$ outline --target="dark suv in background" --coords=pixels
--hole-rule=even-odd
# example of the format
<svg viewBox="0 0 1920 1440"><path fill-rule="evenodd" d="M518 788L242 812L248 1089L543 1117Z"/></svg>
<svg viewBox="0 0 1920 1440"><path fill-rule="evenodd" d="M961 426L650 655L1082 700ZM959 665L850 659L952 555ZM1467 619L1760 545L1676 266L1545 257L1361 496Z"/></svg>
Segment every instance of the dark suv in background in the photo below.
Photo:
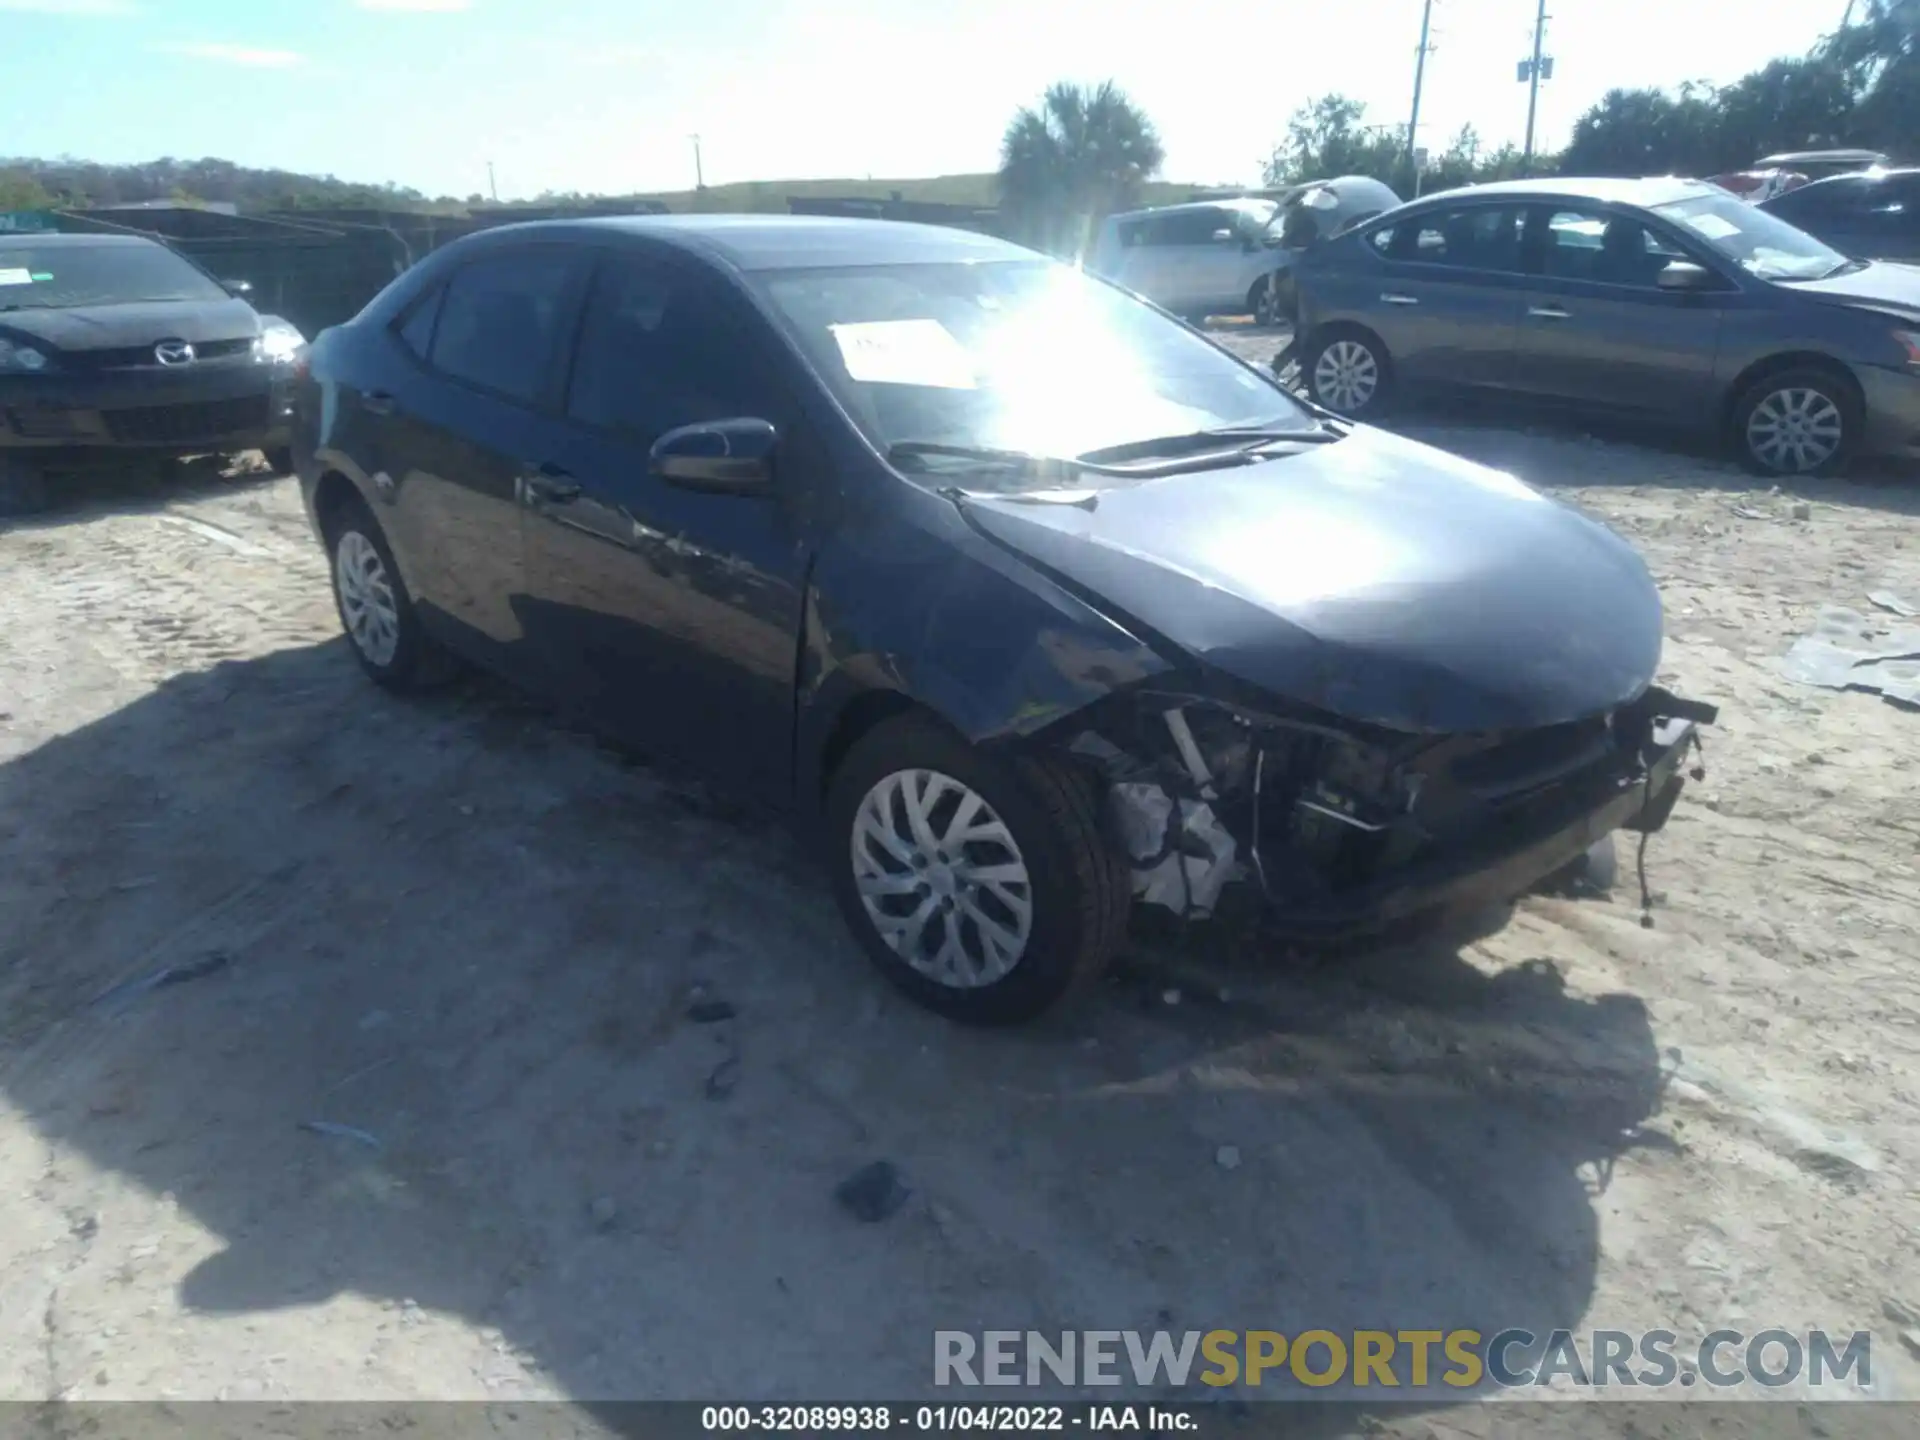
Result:
<svg viewBox="0 0 1920 1440"><path fill-rule="evenodd" d="M1760 208L1810 234L1847 255L1861 258L1920 263L1920 168L1874 170L1816 181L1763 202Z"/></svg>
<svg viewBox="0 0 1920 1440"><path fill-rule="evenodd" d="M218 281L169 247L139 236L36 234L0 237L0 513L30 511L45 503L47 474L108 453L168 456L260 449L283 474L287 470L292 378L305 341L286 321L261 317L242 296L245 285Z"/></svg>

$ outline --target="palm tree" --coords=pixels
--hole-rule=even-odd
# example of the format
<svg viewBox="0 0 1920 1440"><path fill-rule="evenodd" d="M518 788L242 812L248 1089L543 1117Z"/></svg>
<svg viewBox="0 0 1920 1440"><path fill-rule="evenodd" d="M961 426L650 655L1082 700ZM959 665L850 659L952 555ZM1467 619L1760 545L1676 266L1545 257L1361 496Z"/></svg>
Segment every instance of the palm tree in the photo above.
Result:
<svg viewBox="0 0 1920 1440"><path fill-rule="evenodd" d="M1856 120L1860 139L1892 149L1910 148L1920 117L1920 0L1862 0L1849 11L1848 22L1821 47L1822 58L1843 67L1857 95Z"/></svg>
<svg viewBox="0 0 1920 1440"><path fill-rule="evenodd" d="M1049 87L1038 107L1022 107L1003 134L998 182L1003 210L1015 235L1056 254L1077 259L1085 252L1097 220L1136 201L1145 182L1158 172L1165 154L1153 125L1111 80L1089 88L1062 81Z"/></svg>

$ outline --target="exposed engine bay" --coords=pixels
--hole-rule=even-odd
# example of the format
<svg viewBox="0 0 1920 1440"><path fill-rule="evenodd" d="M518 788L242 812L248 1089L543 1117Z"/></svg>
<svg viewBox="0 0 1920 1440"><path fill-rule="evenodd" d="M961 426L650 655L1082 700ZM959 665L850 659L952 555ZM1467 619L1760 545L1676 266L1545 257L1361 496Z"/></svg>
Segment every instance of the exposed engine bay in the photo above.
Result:
<svg viewBox="0 0 1920 1440"><path fill-rule="evenodd" d="M1110 831L1132 859L1135 898L1193 918L1212 913L1228 884L1251 880L1274 910L1308 930L1341 931L1470 896L1511 899L1617 828L1650 833L1662 827L1684 783L1679 766L1700 745L1696 725L1714 723L1717 709L1655 688L1615 712L1546 728L1487 734L1409 734L1271 714L1224 701L1136 691L1098 705L1068 742L1069 751L1095 763L1106 778Z"/></svg>

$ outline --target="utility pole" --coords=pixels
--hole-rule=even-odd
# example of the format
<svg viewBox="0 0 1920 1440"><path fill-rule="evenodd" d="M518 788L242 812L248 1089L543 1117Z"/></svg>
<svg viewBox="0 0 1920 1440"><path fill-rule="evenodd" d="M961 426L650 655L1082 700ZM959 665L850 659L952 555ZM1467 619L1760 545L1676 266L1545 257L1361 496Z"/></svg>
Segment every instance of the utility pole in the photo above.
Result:
<svg viewBox="0 0 1920 1440"><path fill-rule="evenodd" d="M1530 172L1533 150L1539 86L1542 78L1542 50L1545 24L1549 18L1546 9L1546 0L1539 0L1534 35L1531 61L1525 66L1526 76L1529 82L1529 102L1521 171L1523 176ZM1545 62L1550 68L1551 59Z"/></svg>
<svg viewBox="0 0 1920 1440"><path fill-rule="evenodd" d="M701 152L701 138L698 134L690 135L691 139L696 170L696 189L701 190L705 189L704 182Z"/></svg>
<svg viewBox="0 0 1920 1440"><path fill-rule="evenodd" d="M494 162L488 161L487 166L490 193L493 202L497 204L499 199L495 174Z"/></svg>
<svg viewBox="0 0 1920 1440"><path fill-rule="evenodd" d="M1407 136L1407 161L1412 179L1412 198L1418 198L1422 176L1417 154L1417 131L1422 94L1425 60L1431 49L1429 41L1431 16L1434 0L1424 0L1420 39L1417 55L1412 100L1412 107Z"/></svg>

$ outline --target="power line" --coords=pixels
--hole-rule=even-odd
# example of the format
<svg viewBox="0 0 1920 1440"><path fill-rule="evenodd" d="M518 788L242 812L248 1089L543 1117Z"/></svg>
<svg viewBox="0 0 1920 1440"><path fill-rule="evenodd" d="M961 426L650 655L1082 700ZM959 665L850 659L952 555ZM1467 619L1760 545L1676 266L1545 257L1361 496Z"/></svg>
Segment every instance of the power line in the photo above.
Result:
<svg viewBox="0 0 1920 1440"><path fill-rule="evenodd" d="M1434 0L1424 0L1420 39L1417 55L1412 100L1412 106L1406 141L1407 162L1412 178L1413 197L1418 198L1421 179L1421 168L1418 161L1417 136L1426 58L1433 48L1430 41L1432 11Z"/></svg>
<svg viewBox="0 0 1920 1440"><path fill-rule="evenodd" d="M1529 173L1533 154L1538 95L1541 80L1552 73L1552 57L1543 58L1542 51L1545 25L1548 19L1545 0L1539 0L1533 39L1532 58L1521 63L1521 77L1529 82L1529 102L1521 170L1523 175Z"/></svg>

